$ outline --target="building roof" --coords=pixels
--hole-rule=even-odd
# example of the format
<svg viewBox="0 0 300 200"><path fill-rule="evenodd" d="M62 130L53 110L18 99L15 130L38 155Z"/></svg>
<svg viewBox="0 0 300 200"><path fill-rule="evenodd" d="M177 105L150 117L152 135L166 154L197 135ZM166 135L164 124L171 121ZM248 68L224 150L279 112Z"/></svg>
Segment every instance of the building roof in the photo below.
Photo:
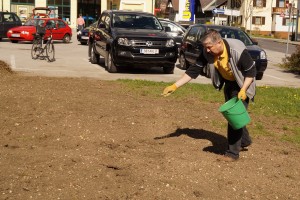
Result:
<svg viewBox="0 0 300 200"><path fill-rule="evenodd" d="M226 4L227 2L227 0L200 0L201 6L202 6L202 10L205 11L211 10L215 8L217 8L221 6Z"/></svg>

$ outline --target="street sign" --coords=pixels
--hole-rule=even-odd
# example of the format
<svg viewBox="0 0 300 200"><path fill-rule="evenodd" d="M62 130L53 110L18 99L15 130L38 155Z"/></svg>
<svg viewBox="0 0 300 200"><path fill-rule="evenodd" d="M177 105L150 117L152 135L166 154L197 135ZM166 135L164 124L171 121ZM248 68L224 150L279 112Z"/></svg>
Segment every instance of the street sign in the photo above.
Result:
<svg viewBox="0 0 300 200"><path fill-rule="evenodd" d="M239 10L225 9L224 14L230 16L240 16L240 11Z"/></svg>
<svg viewBox="0 0 300 200"><path fill-rule="evenodd" d="M214 8L213 10L212 8L212 12L215 14L224 14L225 10L223 9L218 8Z"/></svg>

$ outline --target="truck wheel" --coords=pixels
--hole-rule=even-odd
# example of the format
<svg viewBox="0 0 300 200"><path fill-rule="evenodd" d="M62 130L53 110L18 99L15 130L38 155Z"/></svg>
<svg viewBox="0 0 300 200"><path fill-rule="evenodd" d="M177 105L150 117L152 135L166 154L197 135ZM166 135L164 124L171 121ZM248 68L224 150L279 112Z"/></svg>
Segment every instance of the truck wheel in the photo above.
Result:
<svg viewBox="0 0 300 200"><path fill-rule="evenodd" d="M107 71L111 73L115 73L118 72L118 69L116 65L115 65L113 61L111 52L109 52L107 58Z"/></svg>
<svg viewBox="0 0 300 200"><path fill-rule="evenodd" d="M163 67L164 74L174 74L174 70L175 66L173 65L167 67Z"/></svg>
<svg viewBox="0 0 300 200"><path fill-rule="evenodd" d="M179 60L180 66L181 69L186 70L189 66L189 65L186 60L184 54L180 54Z"/></svg>
<svg viewBox="0 0 300 200"><path fill-rule="evenodd" d="M96 47L92 46L91 46L90 61L92 64L98 64L100 59L100 55L96 54L95 50L93 49Z"/></svg>

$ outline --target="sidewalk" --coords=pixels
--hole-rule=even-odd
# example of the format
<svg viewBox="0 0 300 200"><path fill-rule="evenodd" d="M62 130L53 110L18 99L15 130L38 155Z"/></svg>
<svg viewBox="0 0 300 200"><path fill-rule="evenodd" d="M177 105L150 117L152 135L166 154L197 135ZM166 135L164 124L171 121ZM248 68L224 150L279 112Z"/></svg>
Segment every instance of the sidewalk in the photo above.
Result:
<svg viewBox="0 0 300 200"><path fill-rule="evenodd" d="M287 40L281 39L273 39L275 42L284 43L286 44L287 42ZM290 41L287 43L294 45L300 45L300 41Z"/></svg>
<svg viewBox="0 0 300 200"><path fill-rule="evenodd" d="M273 41L286 44L287 43L287 39L283 39L271 38L257 37L251 37L253 38L262 39L273 40ZM300 45L300 40L297 41L293 41L289 40L289 44L296 45Z"/></svg>

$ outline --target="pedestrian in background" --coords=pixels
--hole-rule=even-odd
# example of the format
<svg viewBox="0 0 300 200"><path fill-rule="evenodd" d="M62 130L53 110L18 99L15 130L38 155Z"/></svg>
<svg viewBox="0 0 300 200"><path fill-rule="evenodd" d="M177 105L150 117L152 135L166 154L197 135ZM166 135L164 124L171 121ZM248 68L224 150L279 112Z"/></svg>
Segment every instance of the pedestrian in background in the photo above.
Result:
<svg viewBox="0 0 300 200"><path fill-rule="evenodd" d="M84 27L85 23L84 19L83 19L81 14L79 14L79 17L77 19L77 31L81 31Z"/></svg>
<svg viewBox="0 0 300 200"><path fill-rule="evenodd" d="M38 13L33 17L36 18L40 18L40 14Z"/></svg>
<svg viewBox="0 0 300 200"><path fill-rule="evenodd" d="M164 97L172 93L178 88L201 75L204 75L211 78L213 85L220 91L225 83L224 90L225 101L237 96L238 98L242 99L246 108L248 108L249 99L254 100L255 92L255 82L256 70L255 63L252 59L245 46L242 42L236 39L227 38L223 40L218 31L211 29L205 33L201 40L203 47L203 51L197 60L197 64L190 66L182 77L172 85L165 88L163 92ZM246 127L236 130L235 131L229 123L228 125L227 134L228 148L224 155L217 159L228 162L237 160L239 157L239 152L246 149L252 142Z"/></svg>

